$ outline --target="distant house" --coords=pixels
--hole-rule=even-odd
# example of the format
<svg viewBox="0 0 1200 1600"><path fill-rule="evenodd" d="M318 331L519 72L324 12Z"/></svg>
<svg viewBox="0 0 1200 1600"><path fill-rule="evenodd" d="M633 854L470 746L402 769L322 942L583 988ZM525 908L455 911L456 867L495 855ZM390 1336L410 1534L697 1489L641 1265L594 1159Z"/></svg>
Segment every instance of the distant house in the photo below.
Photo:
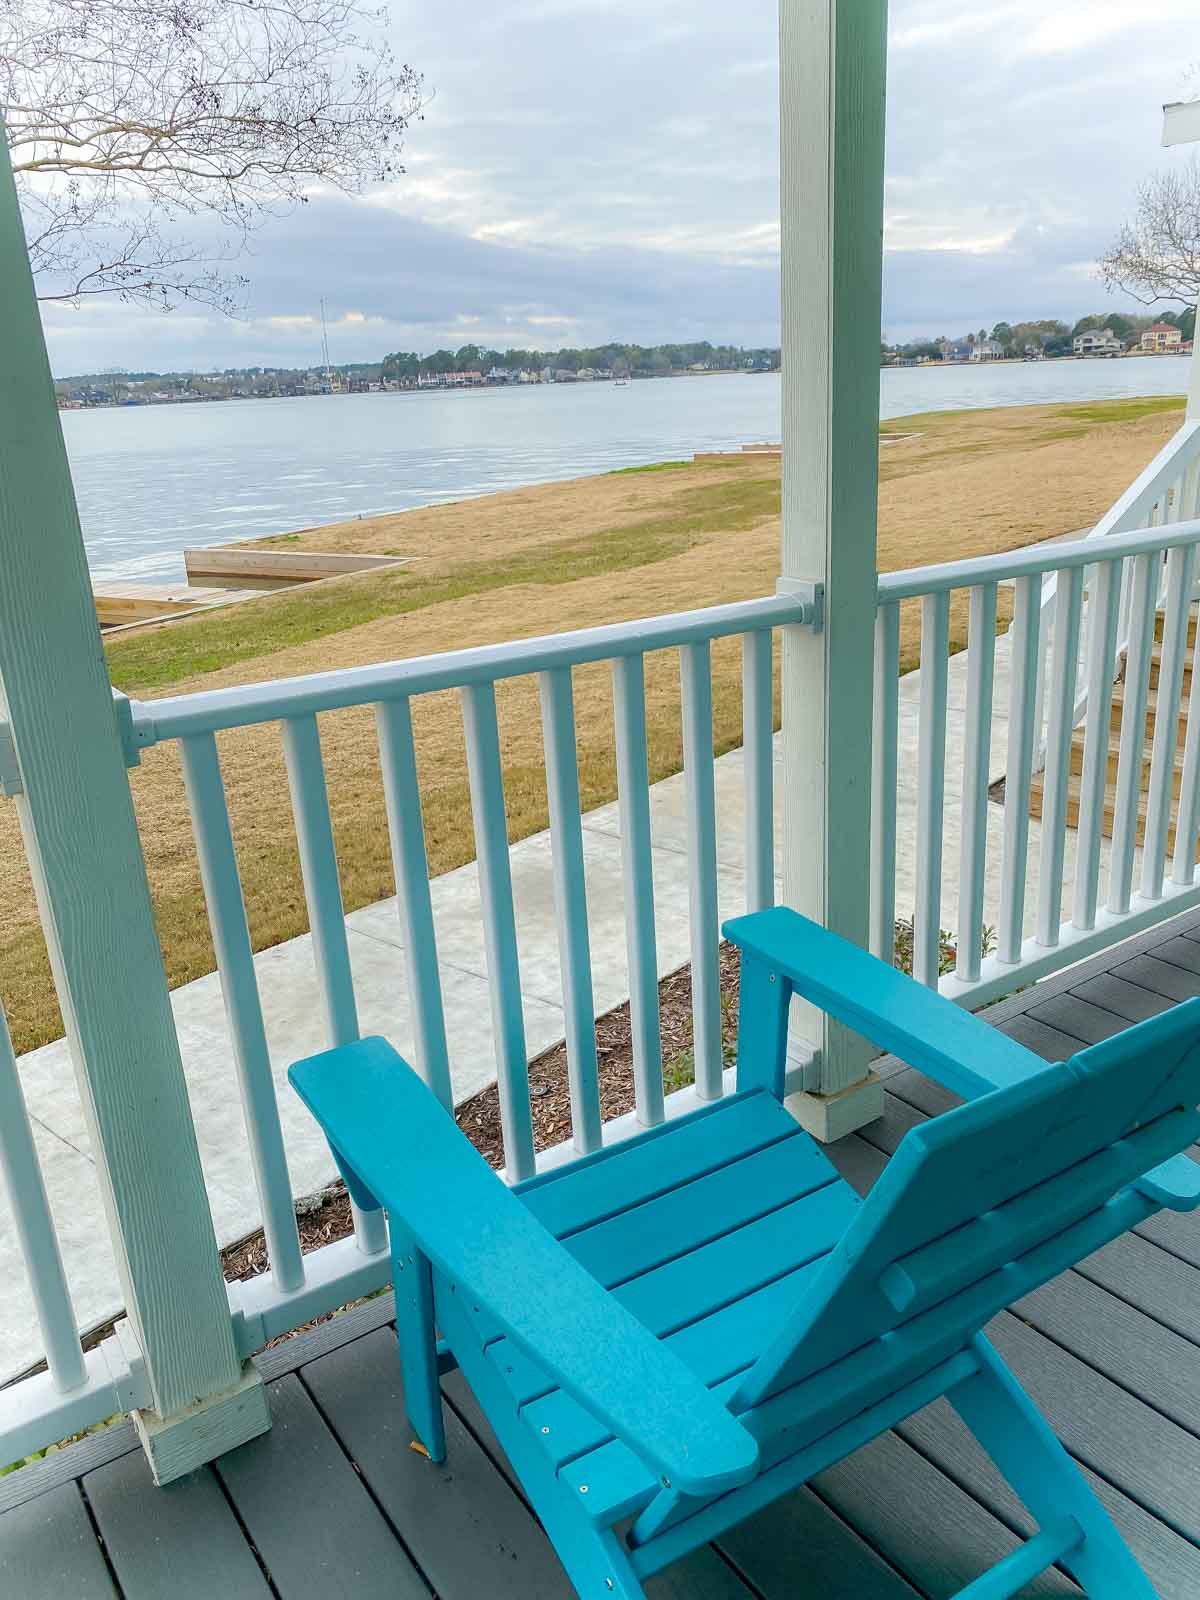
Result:
<svg viewBox="0 0 1200 1600"><path fill-rule="evenodd" d="M974 362L978 362L999 359L1004 355L1004 348L998 341L991 339L976 340L970 351L969 359Z"/></svg>
<svg viewBox="0 0 1200 1600"><path fill-rule="evenodd" d="M973 346L965 342L960 343L946 343L942 348L942 358L944 362L966 362L970 360Z"/></svg>
<svg viewBox="0 0 1200 1600"><path fill-rule="evenodd" d="M1141 349L1148 353L1162 353L1179 350L1183 342L1181 330L1175 325L1163 322L1159 322L1143 333L1140 342Z"/></svg>
<svg viewBox="0 0 1200 1600"><path fill-rule="evenodd" d="M1106 327L1098 330L1089 330L1074 336L1072 343L1073 354L1077 356L1111 356L1120 355L1124 348L1122 342L1111 329Z"/></svg>
<svg viewBox="0 0 1200 1600"><path fill-rule="evenodd" d="M556 369L554 373L554 381L558 383L572 383L576 382L578 376L575 370L571 369Z"/></svg>

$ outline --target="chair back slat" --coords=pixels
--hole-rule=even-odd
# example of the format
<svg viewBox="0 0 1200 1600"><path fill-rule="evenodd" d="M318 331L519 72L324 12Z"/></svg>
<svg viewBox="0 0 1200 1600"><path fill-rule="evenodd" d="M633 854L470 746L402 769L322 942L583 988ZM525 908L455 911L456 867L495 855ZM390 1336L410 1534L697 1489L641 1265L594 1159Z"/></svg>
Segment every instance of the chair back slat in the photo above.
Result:
<svg viewBox="0 0 1200 1600"><path fill-rule="evenodd" d="M737 1408L753 1405L921 1315L1060 1234L1196 1139L1200 1129L1200 1000L1192 1000L1010 1087L987 1095L910 1130L808 1294L760 1358L732 1402Z"/></svg>

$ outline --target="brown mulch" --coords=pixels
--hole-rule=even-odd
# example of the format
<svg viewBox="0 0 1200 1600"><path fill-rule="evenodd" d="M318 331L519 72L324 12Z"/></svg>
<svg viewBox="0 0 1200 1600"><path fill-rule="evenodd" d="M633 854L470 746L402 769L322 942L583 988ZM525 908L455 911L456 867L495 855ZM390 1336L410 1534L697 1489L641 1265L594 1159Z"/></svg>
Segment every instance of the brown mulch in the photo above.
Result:
<svg viewBox="0 0 1200 1600"><path fill-rule="evenodd" d="M539 1152L571 1138L571 1114L565 1043L559 1043L531 1062L528 1070L535 1148ZM596 1034L602 1118L606 1121L634 1109L633 1060L629 1003L625 1003L596 1020ZM668 1093L693 1080L692 1054L691 977L689 964L666 976L659 984L660 1027L664 1080ZM349 1198L340 1179L318 1195L295 1204L302 1252L307 1253L349 1235L352 1229ZM459 1128L492 1166L499 1169L504 1159L498 1090L494 1084L463 1103L455 1113ZM228 1281L245 1280L268 1270L269 1262L262 1230L222 1251L223 1272ZM723 1040L728 1057L734 1045L739 976L737 951L723 942L720 951Z"/></svg>

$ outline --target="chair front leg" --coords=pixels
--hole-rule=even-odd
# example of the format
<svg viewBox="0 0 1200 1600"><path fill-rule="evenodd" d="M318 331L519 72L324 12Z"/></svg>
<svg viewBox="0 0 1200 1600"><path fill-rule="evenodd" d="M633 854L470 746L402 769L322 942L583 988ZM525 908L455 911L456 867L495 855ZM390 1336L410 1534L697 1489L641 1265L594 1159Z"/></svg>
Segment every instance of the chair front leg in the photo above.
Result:
<svg viewBox="0 0 1200 1600"><path fill-rule="evenodd" d="M428 1260L396 1218L389 1219L396 1319L407 1415L418 1440L434 1463L446 1460L446 1443L439 1376L431 1267Z"/></svg>

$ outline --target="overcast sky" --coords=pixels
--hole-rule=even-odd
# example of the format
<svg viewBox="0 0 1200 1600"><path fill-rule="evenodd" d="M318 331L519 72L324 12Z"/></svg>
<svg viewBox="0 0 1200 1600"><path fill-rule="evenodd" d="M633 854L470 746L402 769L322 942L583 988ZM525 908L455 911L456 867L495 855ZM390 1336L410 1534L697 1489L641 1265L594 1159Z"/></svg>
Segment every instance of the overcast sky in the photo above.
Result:
<svg viewBox="0 0 1200 1600"><path fill-rule="evenodd" d="M117 365L158 369L316 363L320 353L319 297L326 296L333 360L375 360L391 349L429 350L471 342L509 346L704 338L752 345L778 342L777 0L391 0L391 31L398 54L422 70L435 96L406 143L406 174L389 187L353 200L327 193L259 233L239 268L252 280L244 319L140 311L109 302L45 309L52 363L60 375ZM951 333L1037 315L1075 316L1113 304L1094 276L1094 260L1132 205L1141 178L1187 153L1160 150L1161 103L1184 95L1186 68L1200 57L1196 0L892 0L889 70L884 336Z"/></svg>

